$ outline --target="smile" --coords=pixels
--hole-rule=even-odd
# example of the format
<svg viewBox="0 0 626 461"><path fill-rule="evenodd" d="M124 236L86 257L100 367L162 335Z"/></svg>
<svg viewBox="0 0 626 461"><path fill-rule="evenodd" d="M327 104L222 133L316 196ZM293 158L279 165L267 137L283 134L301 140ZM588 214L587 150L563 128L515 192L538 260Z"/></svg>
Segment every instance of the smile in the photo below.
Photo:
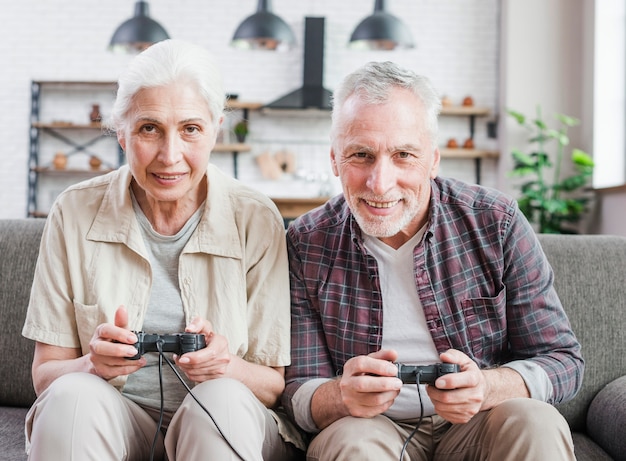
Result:
<svg viewBox="0 0 626 461"><path fill-rule="evenodd" d="M397 200L389 202L377 202L366 200L364 200L367 205L374 208L390 208L396 205L401 201Z"/></svg>
<svg viewBox="0 0 626 461"><path fill-rule="evenodd" d="M166 180L176 180L182 177L182 174L172 175L165 175L153 173L154 176L159 179Z"/></svg>

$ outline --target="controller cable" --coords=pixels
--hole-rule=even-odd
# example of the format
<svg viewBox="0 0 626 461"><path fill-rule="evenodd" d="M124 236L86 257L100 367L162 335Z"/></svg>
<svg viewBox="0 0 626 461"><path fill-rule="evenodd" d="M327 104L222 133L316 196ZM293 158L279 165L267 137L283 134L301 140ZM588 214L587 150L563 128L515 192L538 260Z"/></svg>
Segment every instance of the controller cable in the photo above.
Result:
<svg viewBox="0 0 626 461"><path fill-rule="evenodd" d="M162 365L164 359L178 379L186 389L189 394L209 417L213 423L220 435L233 452L241 461L245 461L245 458L238 452L225 435L209 411L198 399L184 380L173 364L164 353L163 350L164 341L160 339L156 341L156 347L159 354L159 376L160 396L161 402L159 420L151 448L150 459L152 461L154 456L154 451L158 440L158 436L162 426L164 411L164 394L162 376Z"/></svg>
<svg viewBox="0 0 626 461"><path fill-rule="evenodd" d="M417 375L416 383L417 388L420 406L420 415L416 425L405 441L401 451L399 461L402 461L407 448L409 443L418 431L423 418L424 411L424 407L420 387L420 379L422 372L418 370Z"/></svg>

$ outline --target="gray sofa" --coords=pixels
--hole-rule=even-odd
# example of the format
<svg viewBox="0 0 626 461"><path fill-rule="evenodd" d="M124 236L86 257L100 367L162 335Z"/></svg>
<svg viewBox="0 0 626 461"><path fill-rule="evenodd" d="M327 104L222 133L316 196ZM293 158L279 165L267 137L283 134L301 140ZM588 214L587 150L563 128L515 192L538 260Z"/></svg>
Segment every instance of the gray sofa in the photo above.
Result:
<svg viewBox="0 0 626 461"><path fill-rule="evenodd" d="M575 399L559 407L573 429L577 460L626 460L626 320L626 238L606 236L560 236L540 235L541 243L555 271L555 284L578 337L583 346L586 368L583 387ZM28 301L30 287L44 221L34 219L0 220L0 349L3 353L0 362L0 460L25 460L23 420L28 408L34 398L30 375L33 345L20 334Z"/></svg>

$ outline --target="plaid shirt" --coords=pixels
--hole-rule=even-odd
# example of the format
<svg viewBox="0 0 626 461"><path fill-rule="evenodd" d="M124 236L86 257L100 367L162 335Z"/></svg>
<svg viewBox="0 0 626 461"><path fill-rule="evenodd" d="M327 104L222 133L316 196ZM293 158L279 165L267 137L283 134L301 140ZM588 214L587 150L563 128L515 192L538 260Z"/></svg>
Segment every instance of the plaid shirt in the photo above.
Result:
<svg viewBox="0 0 626 461"><path fill-rule="evenodd" d="M415 282L434 344L439 352L452 348L463 351L482 368L494 367L516 360L530 360L545 370L554 389L548 403L561 403L573 397L581 386L584 364L578 343L553 286L553 274L533 230L512 199L496 191L450 179L438 178L432 181L428 226L422 242L414 248L414 272ZM303 382L315 378L330 378L340 375L347 359L380 350L382 341L383 309L380 283L376 260L364 249L362 233L341 194L293 222L287 231L292 304L292 365L286 369L286 387L282 404L293 418L292 397Z"/></svg>

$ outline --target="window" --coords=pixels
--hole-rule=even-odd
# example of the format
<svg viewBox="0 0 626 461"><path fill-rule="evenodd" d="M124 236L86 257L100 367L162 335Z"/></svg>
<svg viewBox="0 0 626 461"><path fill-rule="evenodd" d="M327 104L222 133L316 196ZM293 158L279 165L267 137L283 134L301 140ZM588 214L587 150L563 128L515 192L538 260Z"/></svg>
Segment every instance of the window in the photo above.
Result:
<svg viewBox="0 0 626 461"><path fill-rule="evenodd" d="M626 184L626 14L626 2L622 0L595 0L594 51L594 91L593 100L594 128L593 153L596 165L593 182L594 187L600 188Z"/></svg>

